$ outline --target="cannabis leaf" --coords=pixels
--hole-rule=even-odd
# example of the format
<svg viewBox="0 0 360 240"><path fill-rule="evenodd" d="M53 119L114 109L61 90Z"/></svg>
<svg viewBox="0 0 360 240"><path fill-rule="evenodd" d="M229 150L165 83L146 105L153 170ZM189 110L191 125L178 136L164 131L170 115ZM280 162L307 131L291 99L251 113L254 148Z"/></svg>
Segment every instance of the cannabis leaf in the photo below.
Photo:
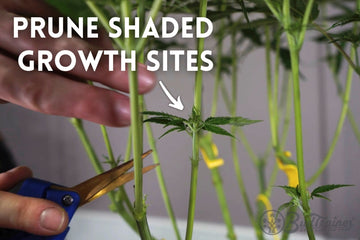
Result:
<svg viewBox="0 0 360 240"><path fill-rule="evenodd" d="M360 21L360 13L352 13L354 14L350 14L345 16L341 19L332 25L329 29L329 30L339 26L341 26L345 25L349 23L356 22Z"/></svg>
<svg viewBox="0 0 360 240"><path fill-rule="evenodd" d="M303 212L304 212L302 205L301 198L301 194L298 187L282 186L276 186L285 190L285 191L291 198L291 200L279 206L278 211L282 211L282 210L292 206L296 206L297 207ZM346 187L350 186L354 186L355 185L341 184L333 184L329 185L326 185L320 186L314 189L307 197L312 199L315 197L321 198L326 200L331 201L330 199L320 194L321 193L328 192L338 188Z"/></svg>
<svg viewBox="0 0 360 240"><path fill-rule="evenodd" d="M160 138L174 131L180 132L185 131L189 134L201 130L205 130L216 134L234 137L232 134L220 126L225 125L230 125L239 127L256 123L261 121L257 120L251 120L247 118L239 117L210 117L203 121L199 112L194 108L192 110L191 116L187 119L166 113L162 112L150 111L144 111L142 115L146 115L153 116L144 120L144 122L150 122L162 125L165 128L169 126L173 126L159 137Z"/></svg>
<svg viewBox="0 0 360 240"><path fill-rule="evenodd" d="M285 190L285 191L290 197L295 198L300 198L301 196L300 192L297 187L283 186L276 186L279 187Z"/></svg>
<svg viewBox="0 0 360 240"><path fill-rule="evenodd" d="M301 195L299 190L298 187L282 186L277 186L284 189L287 194L291 197L291 199L290 201L279 206L278 211L279 212L286 208L293 206L299 207L300 211L304 212L302 205L301 199Z"/></svg>
<svg viewBox="0 0 360 240"><path fill-rule="evenodd" d="M156 117L154 117L148 118L143 121L146 122L150 122L158 124L164 125L164 128L169 126L173 126L174 127L167 131L159 137L161 138L169 133L177 130L178 132L185 131L187 128L185 124L186 124L187 120L183 118L177 116L162 112L149 111L145 111L144 110L143 115L151 115Z"/></svg>
<svg viewBox="0 0 360 240"><path fill-rule="evenodd" d="M205 124L222 125L227 125L242 126L251 124L259 122L261 122L261 120L251 120L246 118L240 117L210 117L205 120Z"/></svg>
<svg viewBox="0 0 360 240"><path fill-rule="evenodd" d="M312 191L310 196L312 200L315 197L322 198L331 201L330 199L320 194L321 193L328 192L338 188L353 186L355 185L341 184L332 184L330 185L326 185L320 186L316 188Z"/></svg>
<svg viewBox="0 0 360 240"><path fill-rule="evenodd" d="M234 137L233 135L226 130L222 128L212 124L204 124L203 129L214 133L216 134L223 135L227 136Z"/></svg>
<svg viewBox="0 0 360 240"><path fill-rule="evenodd" d="M113 168L119 165L120 162L124 160L122 158L120 154L118 157L118 158L113 160L108 157L109 156L103 155L104 160L105 159L104 163L108 164L112 167L110 168Z"/></svg>

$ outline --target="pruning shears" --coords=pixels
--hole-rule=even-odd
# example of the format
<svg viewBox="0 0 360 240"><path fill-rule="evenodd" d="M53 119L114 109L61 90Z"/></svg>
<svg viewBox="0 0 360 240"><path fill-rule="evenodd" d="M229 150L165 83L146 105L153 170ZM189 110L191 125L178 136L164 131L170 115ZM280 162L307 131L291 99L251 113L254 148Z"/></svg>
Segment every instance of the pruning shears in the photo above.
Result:
<svg viewBox="0 0 360 240"><path fill-rule="evenodd" d="M134 164L133 160L130 160L108 171L87 180L73 187L66 187L42 180L34 178L27 179L21 184L17 194L25 196L46 199L55 202L64 208L68 215L70 221L78 208L96 199L122 185L134 179L134 172L128 172L128 170L132 168ZM6 238L1 237L1 239L12 240L64 240L70 228L68 227L63 233L53 236L37 236L24 232L9 230ZM158 165L150 165L142 169L143 174L155 168ZM143 159L153 152L150 150L142 154L141 158Z"/></svg>

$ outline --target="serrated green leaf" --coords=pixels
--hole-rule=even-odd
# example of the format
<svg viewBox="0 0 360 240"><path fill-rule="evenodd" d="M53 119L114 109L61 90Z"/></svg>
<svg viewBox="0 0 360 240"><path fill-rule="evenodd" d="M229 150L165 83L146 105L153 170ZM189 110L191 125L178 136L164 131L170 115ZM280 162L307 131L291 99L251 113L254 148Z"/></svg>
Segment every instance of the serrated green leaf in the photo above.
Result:
<svg viewBox="0 0 360 240"><path fill-rule="evenodd" d="M179 119L171 119L168 123L164 125L164 127L173 126L183 127L184 129L186 128L183 120Z"/></svg>
<svg viewBox="0 0 360 240"><path fill-rule="evenodd" d="M163 124L164 125L170 122L172 120L167 117L150 117L152 118L148 118L143 121L146 122L150 122L159 124Z"/></svg>
<svg viewBox="0 0 360 240"><path fill-rule="evenodd" d="M330 185L326 185L320 186L316 188L311 192L311 196L313 196L315 194L327 192L331 191L335 189L345 187L353 186L355 185L343 184L332 184Z"/></svg>
<svg viewBox="0 0 360 240"><path fill-rule="evenodd" d="M329 29L329 30L335 28L339 26L341 26L345 25L349 23L356 22L360 21L360 13L351 13L353 14L349 14L345 16L341 19L332 25Z"/></svg>
<svg viewBox="0 0 360 240"><path fill-rule="evenodd" d="M216 134L223 135L227 136L234 137L233 135L226 130L222 128L215 125L210 124L206 123L203 125L203 129Z"/></svg>
<svg viewBox="0 0 360 240"><path fill-rule="evenodd" d="M288 186L276 186L282 188L283 188L287 194L291 197L295 199L300 199L300 194L297 189L297 188L292 187Z"/></svg>
<svg viewBox="0 0 360 240"><path fill-rule="evenodd" d="M149 122L163 125L164 129L165 128L169 126L173 126L180 127L185 129L185 125L183 120L175 118L176 119L165 117L152 117L147 119L143 121L145 122Z"/></svg>
<svg viewBox="0 0 360 240"><path fill-rule="evenodd" d="M220 125L228 125L241 126L253 124L259 122L261 122L261 120L251 120L246 118L240 117L210 117L205 120L205 124Z"/></svg>
<svg viewBox="0 0 360 240"><path fill-rule="evenodd" d="M181 119L185 121L186 121L186 119L179 117L178 116L169 114L164 112L150 111L146 111L142 112L143 115L147 115L160 116L176 119Z"/></svg>
<svg viewBox="0 0 360 240"><path fill-rule="evenodd" d="M316 197L325 199L329 201L330 201L332 200L320 194L315 193L315 195L314 193L311 197L313 200L313 197Z"/></svg>
<svg viewBox="0 0 360 240"><path fill-rule="evenodd" d="M283 210L292 206L294 206L293 202L290 201L290 202L285 203L279 206L278 210L277 211L277 212L281 212ZM276 217L277 219L277 216Z"/></svg>
<svg viewBox="0 0 360 240"><path fill-rule="evenodd" d="M159 137L159 139L172 132L178 130L178 132L185 131L185 128L177 127L173 127L175 128L172 128L167 131Z"/></svg>

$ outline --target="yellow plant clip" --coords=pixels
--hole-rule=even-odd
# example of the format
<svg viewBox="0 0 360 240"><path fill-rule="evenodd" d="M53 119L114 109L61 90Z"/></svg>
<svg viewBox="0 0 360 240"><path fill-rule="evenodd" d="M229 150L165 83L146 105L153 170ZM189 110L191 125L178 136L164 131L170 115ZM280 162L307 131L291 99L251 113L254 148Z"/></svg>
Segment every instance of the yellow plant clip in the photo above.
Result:
<svg viewBox="0 0 360 240"><path fill-rule="evenodd" d="M224 164L224 160L223 159L218 157L218 153L219 154L217 146L213 143L211 136L212 135L203 135L200 139L200 151L205 162L208 168L211 169L217 168L223 165Z"/></svg>
<svg viewBox="0 0 360 240"><path fill-rule="evenodd" d="M262 194L259 194L257 197L257 201L262 202L264 205L267 211L267 217L269 222L272 223L276 222L274 218L273 212L274 213L271 203L266 195ZM280 238L278 234L278 231L276 227L276 224L270 224L272 234L273 232L274 234L273 236L275 240L280 240Z"/></svg>
<svg viewBox="0 0 360 240"><path fill-rule="evenodd" d="M287 175L288 181L288 186L293 187L297 187L298 183L299 185L298 176L298 170L296 164L292 161L290 160L291 154L291 152L289 151L285 151L283 157L280 156L276 158L276 161L280 170L281 170Z"/></svg>
<svg viewBox="0 0 360 240"><path fill-rule="evenodd" d="M200 146L200 151L205 162L208 168L211 169L217 168L223 165L224 164L224 160L221 158L216 158L210 159L207 154L205 149L201 147ZM212 142L211 147L212 155L217 157L218 155L218 151L217 146L213 143Z"/></svg>

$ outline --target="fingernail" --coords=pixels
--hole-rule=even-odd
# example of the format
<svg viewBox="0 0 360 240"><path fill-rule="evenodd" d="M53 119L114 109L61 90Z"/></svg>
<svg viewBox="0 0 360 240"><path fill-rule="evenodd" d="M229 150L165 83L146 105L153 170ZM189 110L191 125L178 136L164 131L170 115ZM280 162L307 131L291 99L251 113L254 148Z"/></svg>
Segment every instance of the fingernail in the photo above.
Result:
<svg viewBox="0 0 360 240"><path fill-rule="evenodd" d="M45 209L41 214L40 219L40 226L45 229L51 231L56 232L60 230L65 220L65 215L63 210L56 208L47 208L49 209Z"/></svg>

